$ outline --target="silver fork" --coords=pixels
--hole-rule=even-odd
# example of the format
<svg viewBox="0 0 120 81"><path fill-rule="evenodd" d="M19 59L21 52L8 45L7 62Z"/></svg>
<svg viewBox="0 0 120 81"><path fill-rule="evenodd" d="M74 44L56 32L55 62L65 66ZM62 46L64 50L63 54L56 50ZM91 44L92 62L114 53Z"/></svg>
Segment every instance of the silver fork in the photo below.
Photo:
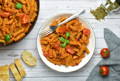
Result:
<svg viewBox="0 0 120 81"><path fill-rule="evenodd" d="M52 26L48 27L41 31L42 36L43 35L47 35L51 33L56 30L57 27L62 25L78 17L84 13L85 13L85 10L81 10L81 11L75 14L74 14L62 22L56 25L57 26Z"/></svg>

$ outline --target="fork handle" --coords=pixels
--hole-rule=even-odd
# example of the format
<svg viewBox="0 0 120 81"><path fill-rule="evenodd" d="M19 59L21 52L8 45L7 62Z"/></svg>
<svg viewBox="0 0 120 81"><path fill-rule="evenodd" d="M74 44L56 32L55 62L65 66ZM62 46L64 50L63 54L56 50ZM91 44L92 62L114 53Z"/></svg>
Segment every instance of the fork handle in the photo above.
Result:
<svg viewBox="0 0 120 81"><path fill-rule="evenodd" d="M58 26L59 26L68 22L76 18L80 15L84 13L85 11L86 10L81 10L81 11L71 16L62 22L57 25Z"/></svg>

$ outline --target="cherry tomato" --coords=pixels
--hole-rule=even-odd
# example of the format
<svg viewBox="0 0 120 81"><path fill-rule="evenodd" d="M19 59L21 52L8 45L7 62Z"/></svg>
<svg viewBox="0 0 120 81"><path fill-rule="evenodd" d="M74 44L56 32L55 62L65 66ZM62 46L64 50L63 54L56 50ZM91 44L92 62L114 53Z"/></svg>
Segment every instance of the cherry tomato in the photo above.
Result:
<svg viewBox="0 0 120 81"><path fill-rule="evenodd" d="M47 57L49 56L49 54L45 52L44 51L44 56Z"/></svg>
<svg viewBox="0 0 120 81"><path fill-rule="evenodd" d="M58 50L60 47L60 42L57 42L53 47L53 48Z"/></svg>
<svg viewBox="0 0 120 81"><path fill-rule="evenodd" d="M22 20L22 24L26 24L29 23L29 16L27 15L23 15Z"/></svg>
<svg viewBox="0 0 120 81"><path fill-rule="evenodd" d="M43 51L44 56L47 57L52 57L52 54L51 54L47 52Z"/></svg>
<svg viewBox="0 0 120 81"><path fill-rule="evenodd" d="M75 52L72 47L66 47L66 51L70 54L74 54Z"/></svg>
<svg viewBox="0 0 120 81"><path fill-rule="evenodd" d="M30 19L28 15L24 14L21 14L17 16L21 19L21 23L23 24L25 24L29 23Z"/></svg>
<svg viewBox="0 0 120 81"><path fill-rule="evenodd" d="M55 49L59 49L60 45L56 44L54 46Z"/></svg>
<svg viewBox="0 0 120 81"><path fill-rule="evenodd" d="M86 35L90 35L90 30L86 28L84 29L83 30L83 34Z"/></svg>
<svg viewBox="0 0 120 81"><path fill-rule="evenodd" d="M107 48L103 48L100 53L103 58L108 58L110 55L110 50Z"/></svg>
<svg viewBox="0 0 120 81"><path fill-rule="evenodd" d="M12 13L6 12L1 12L0 15L2 17L9 17L11 14Z"/></svg>
<svg viewBox="0 0 120 81"><path fill-rule="evenodd" d="M100 66L99 71L102 76L108 76L110 71L109 72L109 67L107 66Z"/></svg>
<svg viewBox="0 0 120 81"><path fill-rule="evenodd" d="M58 27L56 30L57 33L65 33L67 31L66 27Z"/></svg>

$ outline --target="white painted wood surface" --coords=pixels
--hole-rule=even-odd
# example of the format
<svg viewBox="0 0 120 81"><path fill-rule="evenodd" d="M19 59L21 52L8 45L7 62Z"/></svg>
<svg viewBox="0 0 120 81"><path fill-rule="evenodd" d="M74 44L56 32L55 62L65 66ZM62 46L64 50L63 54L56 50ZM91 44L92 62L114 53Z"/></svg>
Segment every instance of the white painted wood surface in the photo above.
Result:
<svg viewBox="0 0 120 81"><path fill-rule="evenodd" d="M36 67L32 68L29 67L24 64L25 67L27 72L27 76L22 80L24 81L86 81L87 78L92 69L101 59L100 55L99 54L99 50L102 48L107 47L106 42L105 44L103 30L104 28L108 28L112 30L114 32L120 37L120 14L113 14L109 15L106 19L102 21L98 21L94 19L94 18L89 12L89 10L97 6L102 0L41 0L40 3L40 14L37 22L33 30L32 31L25 39L18 43L7 47L0 47L0 65L2 65L9 64L13 62L15 58L20 58L20 53L24 50L29 50L37 57L38 61L38 63ZM36 41L37 33L41 25L44 20L47 20L48 17L58 12L76 12L80 10L81 9L86 9L87 12L83 15L90 23L93 27L95 33L96 39L96 48L95 53L93 57L89 63L83 68L77 71L78 72L68 73L62 73L56 72L50 69L40 60L36 47ZM14 79L12 75L10 75L11 79L11 81L14 81Z"/></svg>

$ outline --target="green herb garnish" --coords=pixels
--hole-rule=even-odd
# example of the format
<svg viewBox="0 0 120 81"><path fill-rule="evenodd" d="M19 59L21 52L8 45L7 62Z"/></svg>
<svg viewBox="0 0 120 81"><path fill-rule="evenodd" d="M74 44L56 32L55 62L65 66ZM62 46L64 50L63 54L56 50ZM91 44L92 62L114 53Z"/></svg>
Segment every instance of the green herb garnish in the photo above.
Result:
<svg viewBox="0 0 120 81"><path fill-rule="evenodd" d="M61 42L65 42L66 39L64 37L60 37L59 39Z"/></svg>
<svg viewBox="0 0 120 81"><path fill-rule="evenodd" d="M71 42L69 40L65 40L66 44L69 44Z"/></svg>
<svg viewBox="0 0 120 81"><path fill-rule="evenodd" d="M12 36L8 34L6 35L5 36L5 41L10 41L11 37Z"/></svg>
<svg viewBox="0 0 120 81"><path fill-rule="evenodd" d="M62 41L61 47L65 48L67 44L71 43L70 42L68 39L69 36L70 38L70 32L66 32L65 37L66 35L66 40L64 37L60 37L59 39L61 43Z"/></svg>
<svg viewBox="0 0 120 81"><path fill-rule="evenodd" d="M66 36L67 38L70 37L70 32L66 32Z"/></svg>
<svg viewBox="0 0 120 81"><path fill-rule="evenodd" d="M17 9L21 9L23 5L20 3L16 3L16 7Z"/></svg>
<svg viewBox="0 0 120 81"><path fill-rule="evenodd" d="M65 48L67 44L66 43L65 41L64 43L60 45L61 47Z"/></svg>

